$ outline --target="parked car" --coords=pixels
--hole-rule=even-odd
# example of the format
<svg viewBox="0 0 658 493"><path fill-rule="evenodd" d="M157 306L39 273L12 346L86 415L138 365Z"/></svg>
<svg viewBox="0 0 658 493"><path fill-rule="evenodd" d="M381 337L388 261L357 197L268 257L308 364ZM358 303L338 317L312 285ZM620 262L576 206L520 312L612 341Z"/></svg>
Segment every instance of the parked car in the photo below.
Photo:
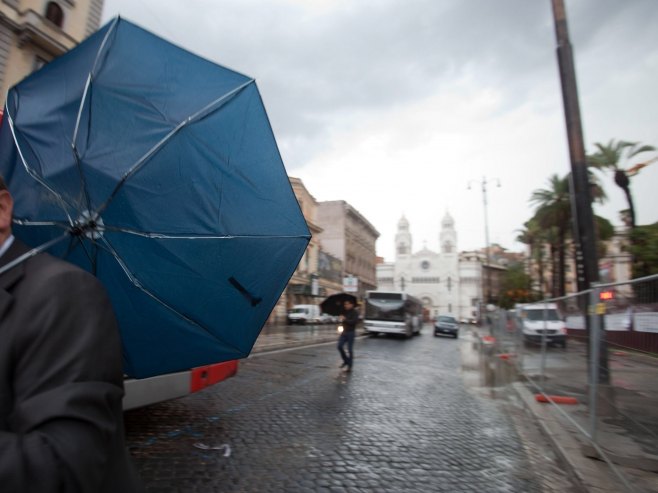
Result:
<svg viewBox="0 0 658 493"><path fill-rule="evenodd" d="M436 318L434 325L434 337L443 334L451 335L455 338L458 338L459 328L459 324L457 320L454 316L450 315L441 315Z"/></svg>

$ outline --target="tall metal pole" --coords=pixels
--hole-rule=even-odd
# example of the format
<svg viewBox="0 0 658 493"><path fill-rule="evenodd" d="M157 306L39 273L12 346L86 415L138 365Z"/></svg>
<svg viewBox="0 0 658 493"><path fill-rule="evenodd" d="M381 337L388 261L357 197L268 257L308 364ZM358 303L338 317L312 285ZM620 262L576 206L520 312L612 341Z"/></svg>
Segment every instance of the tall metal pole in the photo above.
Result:
<svg viewBox="0 0 658 493"><path fill-rule="evenodd" d="M491 295L492 291L491 282L490 255L489 229L488 224L488 213L487 190L486 186L487 184L486 177L483 176L482 181L482 187L483 201L484 213L485 235L485 248L486 261L487 291L484 302L488 304L491 303L492 296Z"/></svg>
<svg viewBox="0 0 658 493"><path fill-rule="evenodd" d="M569 39L564 0L552 0L557 42L557 56L559 65L571 166L571 177L570 190L574 235L576 247L577 280L578 290L582 292L588 290L592 284L599 281L594 220L591 203L590 186L587 171L587 163L584 145L572 48ZM599 383L609 384L609 374L606 347L601 347L599 362ZM589 312L589 298L585 297L583 308L587 316ZM588 334L591 338L589 319L586 315Z"/></svg>

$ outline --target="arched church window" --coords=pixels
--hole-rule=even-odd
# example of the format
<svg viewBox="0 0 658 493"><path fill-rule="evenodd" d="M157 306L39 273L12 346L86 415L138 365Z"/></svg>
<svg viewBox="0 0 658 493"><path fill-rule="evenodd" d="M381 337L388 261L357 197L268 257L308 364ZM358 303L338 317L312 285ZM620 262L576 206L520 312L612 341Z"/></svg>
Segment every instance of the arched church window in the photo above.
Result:
<svg viewBox="0 0 658 493"><path fill-rule="evenodd" d="M398 253L401 254L407 254L407 249L406 245L402 244L401 243L398 247Z"/></svg>
<svg viewBox="0 0 658 493"><path fill-rule="evenodd" d="M46 10L45 15L46 19L61 28L63 25L64 13L61 7L55 2L49 2L46 6Z"/></svg>

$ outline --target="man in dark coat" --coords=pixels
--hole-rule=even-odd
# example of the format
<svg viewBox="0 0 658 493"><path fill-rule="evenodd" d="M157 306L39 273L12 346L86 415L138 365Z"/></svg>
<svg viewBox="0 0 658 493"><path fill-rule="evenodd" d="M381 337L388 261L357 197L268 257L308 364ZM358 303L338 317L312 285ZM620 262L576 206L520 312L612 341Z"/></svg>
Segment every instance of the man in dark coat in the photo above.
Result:
<svg viewBox="0 0 658 493"><path fill-rule="evenodd" d="M72 265L43 253L19 261L30 249L11 235L12 198L0 176L0 490L4 493L90 492L136 492L142 489L125 447L122 409L123 381L120 338L111 305L103 288L95 277Z"/></svg>
<svg viewBox="0 0 658 493"><path fill-rule="evenodd" d="M351 301L347 300L344 303L344 311L342 316L341 314L341 322L343 329L339 336L338 347L339 352L343 361L341 368L347 367L345 371L351 371L353 362L353 349L355 337L356 327L359 321L359 315L354 305ZM346 344L347 346L347 352L343 349Z"/></svg>

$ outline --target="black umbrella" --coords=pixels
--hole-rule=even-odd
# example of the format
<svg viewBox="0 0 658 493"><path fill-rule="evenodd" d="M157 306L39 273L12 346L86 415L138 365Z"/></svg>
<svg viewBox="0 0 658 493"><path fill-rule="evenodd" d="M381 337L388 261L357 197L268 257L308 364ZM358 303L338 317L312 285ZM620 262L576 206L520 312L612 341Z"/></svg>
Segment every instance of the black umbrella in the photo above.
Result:
<svg viewBox="0 0 658 493"><path fill-rule="evenodd" d="M344 310L344 306L343 305L345 301L349 301L355 305L357 304L357 300L356 296L346 293L337 293L326 298L320 305L322 312L330 315L337 316L343 314Z"/></svg>

